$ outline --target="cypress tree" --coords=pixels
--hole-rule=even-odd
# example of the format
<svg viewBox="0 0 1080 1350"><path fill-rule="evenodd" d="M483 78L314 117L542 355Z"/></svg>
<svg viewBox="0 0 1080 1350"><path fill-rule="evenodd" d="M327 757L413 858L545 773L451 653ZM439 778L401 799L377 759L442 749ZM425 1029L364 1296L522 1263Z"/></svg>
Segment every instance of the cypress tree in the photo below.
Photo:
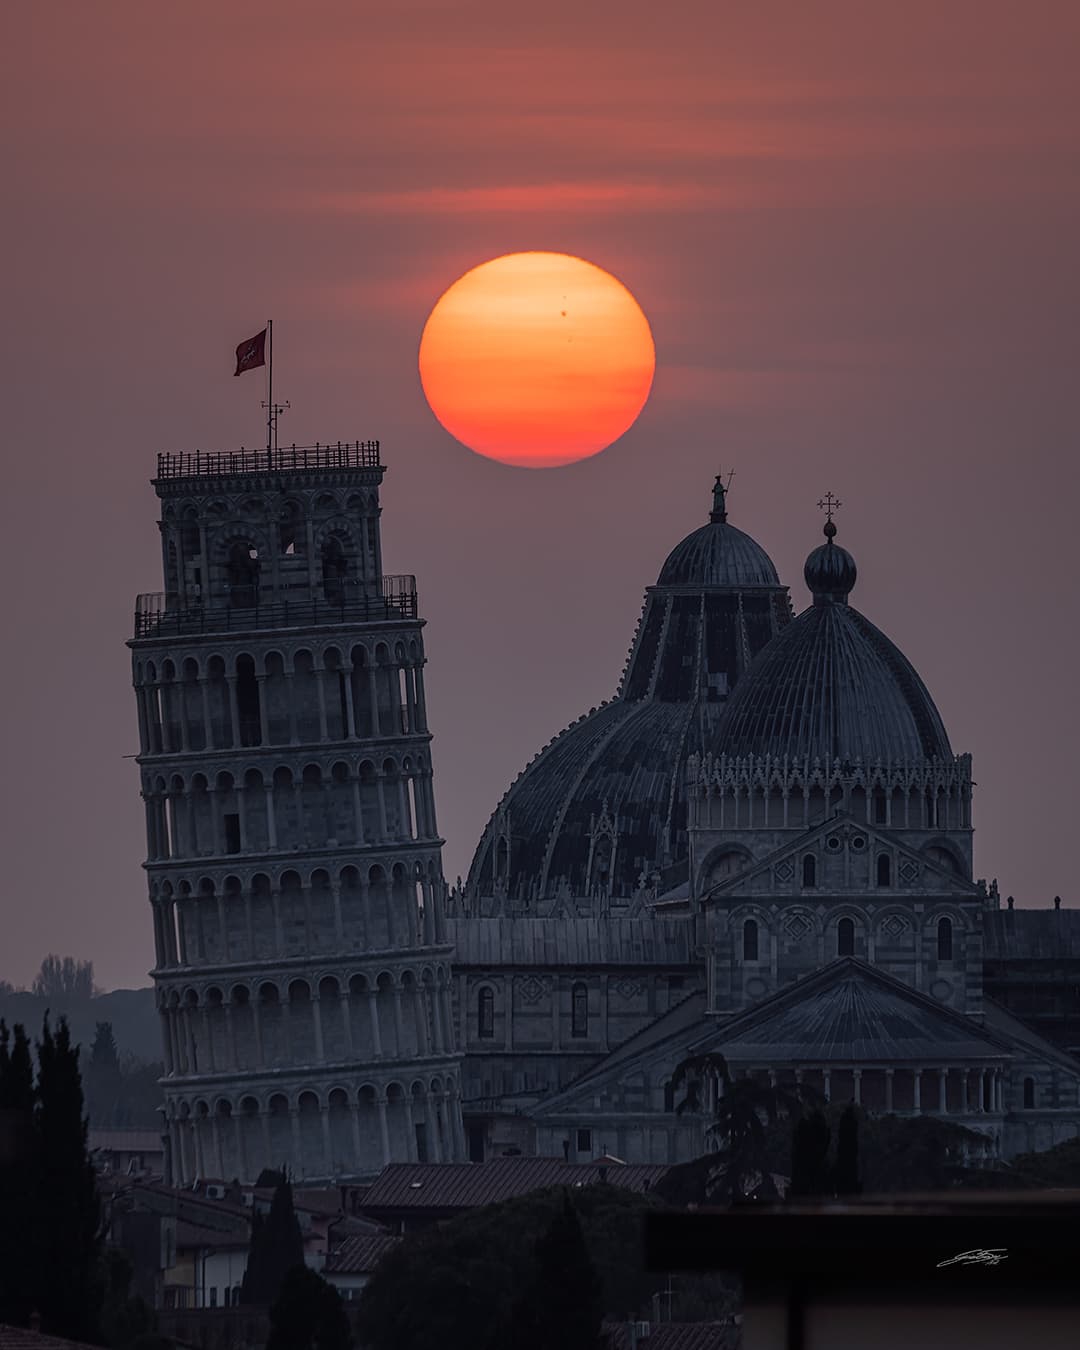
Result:
<svg viewBox="0 0 1080 1350"><path fill-rule="evenodd" d="M32 1246L28 1240L34 1221L35 1166L37 1158L33 1128L34 1087L32 1058L29 1040L22 1025L15 1025L13 1037L5 1023L0 1020L0 1324L26 1325L33 1310L35 1269Z"/></svg>
<svg viewBox="0 0 1080 1350"><path fill-rule="evenodd" d="M589 1254L579 1218L566 1191L561 1207L535 1245L536 1273L520 1304L514 1327L514 1350L594 1350L598 1346L601 1321L600 1280Z"/></svg>
<svg viewBox="0 0 1080 1350"><path fill-rule="evenodd" d="M104 1291L101 1276L101 1218L92 1164L87 1149L87 1120L83 1112L83 1098L77 1046L72 1046L67 1021L62 1017L54 1034L46 1013L38 1053L37 1101L35 1110L36 1176L35 1221L31 1228L37 1277L37 1305L45 1331L88 1343L97 1339Z"/></svg>
<svg viewBox="0 0 1080 1350"><path fill-rule="evenodd" d="M317 1273L304 1266L297 1266L286 1274L270 1313L271 1328L265 1350L350 1350L352 1339L348 1320L338 1291Z"/></svg>
<svg viewBox="0 0 1080 1350"><path fill-rule="evenodd" d="M286 1173L282 1171L275 1189L269 1212L265 1219L257 1214L253 1216L251 1241L246 1271L241 1289L241 1300L246 1304L270 1306L277 1298L285 1276L292 1270L305 1264L302 1233L294 1209L291 1184Z"/></svg>

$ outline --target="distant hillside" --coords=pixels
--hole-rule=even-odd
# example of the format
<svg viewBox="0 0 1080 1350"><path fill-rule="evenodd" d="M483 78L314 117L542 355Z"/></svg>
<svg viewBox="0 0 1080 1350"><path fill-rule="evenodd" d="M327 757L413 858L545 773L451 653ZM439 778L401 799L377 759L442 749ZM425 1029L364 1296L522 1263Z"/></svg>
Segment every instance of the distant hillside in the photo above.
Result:
<svg viewBox="0 0 1080 1350"><path fill-rule="evenodd" d="M130 1055L143 1062L161 1061L163 1057L160 1023L155 1007L153 988L115 990L90 999L48 998L27 993L0 994L0 1017L10 1025L23 1023L33 1040L40 1035L44 1014L48 1008L53 1021L66 1014L75 1041L88 1053L94 1038L96 1022L112 1022L114 1036L121 1059Z"/></svg>

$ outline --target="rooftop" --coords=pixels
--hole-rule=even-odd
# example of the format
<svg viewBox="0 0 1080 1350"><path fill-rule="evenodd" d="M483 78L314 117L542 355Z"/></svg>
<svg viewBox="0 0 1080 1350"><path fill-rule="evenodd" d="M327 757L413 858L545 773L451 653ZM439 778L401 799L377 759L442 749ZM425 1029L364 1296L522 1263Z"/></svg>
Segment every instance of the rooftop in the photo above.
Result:
<svg viewBox="0 0 1080 1350"><path fill-rule="evenodd" d="M363 1208L368 1211L399 1209L459 1211L496 1203L553 1186L582 1186L606 1179L610 1184L638 1192L649 1190L670 1170L666 1164L631 1165L615 1162L568 1163L559 1157L500 1157L481 1163L423 1164L391 1164L382 1170L363 1200Z"/></svg>

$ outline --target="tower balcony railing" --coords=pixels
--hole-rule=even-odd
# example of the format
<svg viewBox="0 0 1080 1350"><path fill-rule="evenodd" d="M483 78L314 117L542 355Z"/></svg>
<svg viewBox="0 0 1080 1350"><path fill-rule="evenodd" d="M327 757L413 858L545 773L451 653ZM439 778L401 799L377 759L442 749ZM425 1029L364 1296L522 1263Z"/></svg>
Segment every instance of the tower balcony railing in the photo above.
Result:
<svg viewBox="0 0 1080 1350"><path fill-rule="evenodd" d="M290 446L272 449L227 451L166 452L158 455L156 481L209 477L224 477L271 472L302 472L307 470L360 469L380 468L380 444L378 440L317 444L313 446Z"/></svg>
<svg viewBox="0 0 1080 1350"><path fill-rule="evenodd" d="M134 627L134 639L188 636L216 633L343 624L372 623L417 619L418 603L415 577L411 575L387 575L381 577L381 594L342 594L336 598L312 597L262 601L257 597L232 595L213 599L204 604L179 606L174 597L162 592L141 594L137 597Z"/></svg>

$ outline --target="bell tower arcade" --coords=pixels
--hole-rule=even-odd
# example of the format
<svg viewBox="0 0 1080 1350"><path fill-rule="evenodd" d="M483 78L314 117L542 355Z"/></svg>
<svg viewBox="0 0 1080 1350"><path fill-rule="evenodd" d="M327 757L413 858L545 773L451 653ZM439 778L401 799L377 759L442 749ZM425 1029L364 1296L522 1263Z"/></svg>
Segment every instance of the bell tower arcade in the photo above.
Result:
<svg viewBox="0 0 1080 1350"><path fill-rule="evenodd" d="M377 441L232 453L164 454L157 460L164 591L137 597L132 654L156 957L154 977L164 1039L166 1112L174 1183L209 1177L253 1181L262 1169L287 1164L297 1180L371 1177L390 1161L458 1160L466 1157L460 1110L460 1058L454 1043L440 840L436 826L423 674L424 650L414 577L383 575L379 534L381 466Z"/></svg>

